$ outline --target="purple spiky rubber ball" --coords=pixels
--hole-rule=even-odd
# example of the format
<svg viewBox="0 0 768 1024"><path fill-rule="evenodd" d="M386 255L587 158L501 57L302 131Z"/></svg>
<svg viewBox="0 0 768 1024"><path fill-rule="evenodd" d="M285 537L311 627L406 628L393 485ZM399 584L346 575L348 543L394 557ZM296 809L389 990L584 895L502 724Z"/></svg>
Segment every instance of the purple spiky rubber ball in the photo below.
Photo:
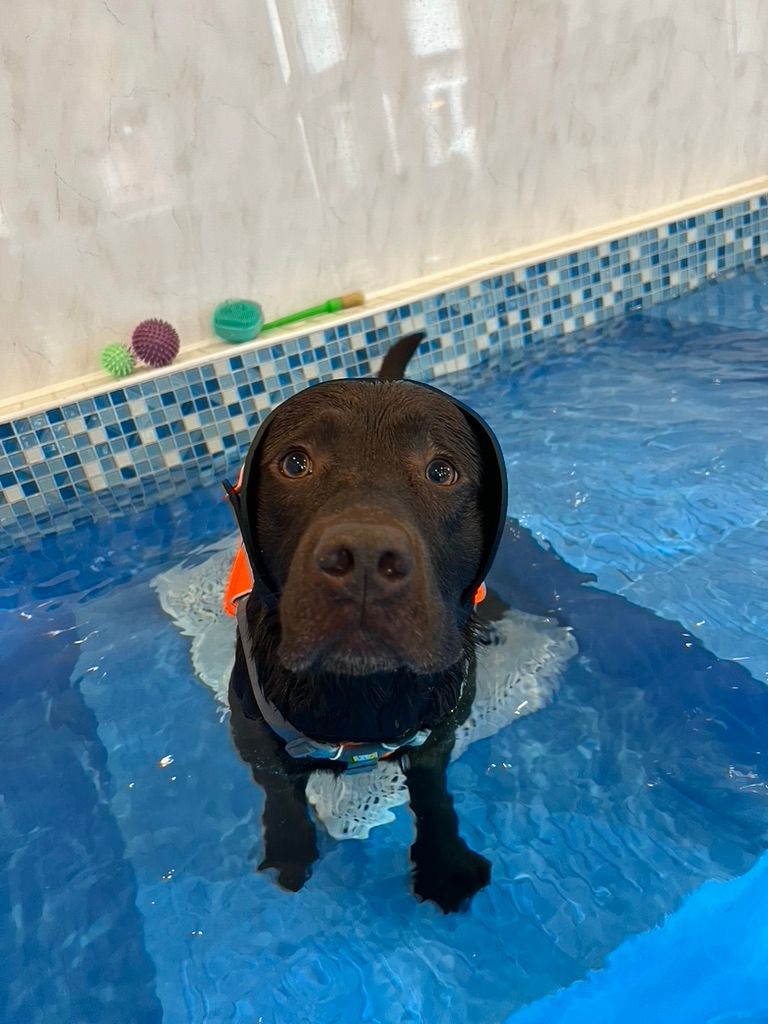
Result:
<svg viewBox="0 0 768 1024"><path fill-rule="evenodd" d="M153 368L158 368L171 364L179 352L179 337L173 326L162 320L153 318L142 322L133 330L131 347L134 354L140 361Z"/></svg>

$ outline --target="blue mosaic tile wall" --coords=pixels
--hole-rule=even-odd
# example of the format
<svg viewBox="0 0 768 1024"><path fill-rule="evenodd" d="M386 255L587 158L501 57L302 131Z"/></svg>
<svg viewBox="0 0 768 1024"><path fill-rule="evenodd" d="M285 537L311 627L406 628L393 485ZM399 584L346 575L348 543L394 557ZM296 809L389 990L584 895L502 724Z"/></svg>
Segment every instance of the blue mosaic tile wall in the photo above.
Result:
<svg viewBox="0 0 768 1024"><path fill-rule="evenodd" d="M144 383L118 385L92 398L0 423L0 548L73 527L90 520L144 507L235 473L257 425L272 406L308 384L333 377L366 375L394 340L413 329L425 329L429 335L409 369L410 376L425 380L473 365L494 354L576 331L606 318L679 295L716 274L758 262L768 254L768 196L762 196L502 273L340 326L251 351L223 348L221 356L200 367L174 371Z"/></svg>

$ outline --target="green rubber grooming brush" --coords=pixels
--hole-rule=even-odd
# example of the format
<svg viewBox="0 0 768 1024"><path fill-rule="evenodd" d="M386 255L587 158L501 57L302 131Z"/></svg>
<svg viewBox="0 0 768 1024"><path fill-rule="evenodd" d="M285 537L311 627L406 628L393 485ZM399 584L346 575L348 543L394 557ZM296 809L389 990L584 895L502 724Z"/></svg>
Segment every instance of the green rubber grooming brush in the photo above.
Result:
<svg viewBox="0 0 768 1024"><path fill-rule="evenodd" d="M251 340L257 336L263 328L264 321L261 307L258 303L247 300L234 300L221 303L214 312L212 324L215 335L230 343L239 343Z"/></svg>

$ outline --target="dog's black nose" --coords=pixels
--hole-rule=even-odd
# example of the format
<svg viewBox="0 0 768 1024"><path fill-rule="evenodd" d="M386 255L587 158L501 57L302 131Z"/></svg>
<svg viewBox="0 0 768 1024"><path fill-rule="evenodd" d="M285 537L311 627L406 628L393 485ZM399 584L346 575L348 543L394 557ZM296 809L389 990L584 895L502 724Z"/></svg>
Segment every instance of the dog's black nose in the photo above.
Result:
<svg viewBox="0 0 768 1024"><path fill-rule="evenodd" d="M314 553L314 563L325 586L353 598L378 599L395 596L408 586L413 566L412 548L407 534L397 526L369 523L346 523L326 527L318 541Z"/></svg>

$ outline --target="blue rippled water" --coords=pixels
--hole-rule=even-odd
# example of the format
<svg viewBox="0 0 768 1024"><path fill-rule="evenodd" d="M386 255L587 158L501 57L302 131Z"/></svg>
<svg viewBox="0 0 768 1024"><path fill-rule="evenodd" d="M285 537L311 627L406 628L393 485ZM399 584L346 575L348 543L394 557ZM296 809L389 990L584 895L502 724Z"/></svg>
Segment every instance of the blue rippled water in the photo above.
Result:
<svg viewBox="0 0 768 1024"><path fill-rule="evenodd" d="M405 809L363 843L321 839L321 858L306 890L290 897L252 869L259 852L260 794L236 756L211 694L192 674L188 642L171 627L148 583L155 574L232 529L229 514L215 491L200 492L124 522L100 524L3 557L0 589L0 794L0 1020L12 1024L64 1021L187 1024L397 1024L422 1022L727 1024L768 1019L764 961L768 924L768 701L765 626L768 603L768 515L766 511L768 358L762 272L718 282L694 295L509 362L440 382L484 413L498 432L507 458L514 518L491 582L515 605L532 612L553 610L573 629L580 647L551 706L472 746L449 770L465 838L494 862L494 882L462 916L446 917L412 899L407 885L407 850L413 826Z"/></svg>

